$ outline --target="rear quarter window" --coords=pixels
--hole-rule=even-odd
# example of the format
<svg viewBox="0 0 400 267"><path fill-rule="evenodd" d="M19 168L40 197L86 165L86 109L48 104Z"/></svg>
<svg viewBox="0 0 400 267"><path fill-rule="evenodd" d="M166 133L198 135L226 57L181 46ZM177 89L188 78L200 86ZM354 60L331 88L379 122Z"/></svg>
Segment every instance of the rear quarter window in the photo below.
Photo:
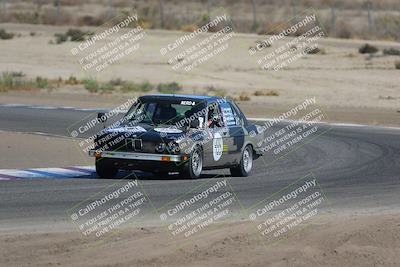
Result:
<svg viewBox="0 0 400 267"><path fill-rule="evenodd" d="M228 126L236 126L237 124L237 119L235 118L236 116L233 111L232 108L229 103L225 102L227 103L221 103L220 106L225 124Z"/></svg>

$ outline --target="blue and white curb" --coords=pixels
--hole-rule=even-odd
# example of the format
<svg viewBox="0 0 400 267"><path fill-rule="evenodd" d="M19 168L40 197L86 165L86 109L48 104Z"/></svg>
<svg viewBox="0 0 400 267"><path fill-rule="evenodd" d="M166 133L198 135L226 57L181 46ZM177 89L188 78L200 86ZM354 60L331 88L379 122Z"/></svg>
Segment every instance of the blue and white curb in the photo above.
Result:
<svg viewBox="0 0 400 267"><path fill-rule="evenodd" d="M0 180L30 179L36 179L40 178L49 179L58 179L81 178L97 178L96 172L94 166L70 166L72 167L54 168L14 169L0 169Z"/></svg>

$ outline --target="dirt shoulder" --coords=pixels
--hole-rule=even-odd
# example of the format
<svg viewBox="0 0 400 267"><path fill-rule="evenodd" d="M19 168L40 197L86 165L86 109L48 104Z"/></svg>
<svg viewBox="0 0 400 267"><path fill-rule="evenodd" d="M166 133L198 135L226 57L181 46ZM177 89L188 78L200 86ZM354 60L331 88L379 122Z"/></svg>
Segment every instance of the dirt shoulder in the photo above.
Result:
<svg viewBox="0 0 400 267"><path fill-rule="evenodd" d="M17 38L0 42L0 72L7 71L22 72L28 78L42 77L50 79L67 79L72 76L80 80L90 77L102 82L118 79L138 83L147 81L154 85L161 83L178 82L182 87L182 94L223 94L237 98L242 94L250 98L241 104L248 116L263 116L287 110L309 98L316 97L316 104L326 111L330 121L386 125L394 125L399 123L400 109L399 70L395 70L395 61L399 60L399 56L382 54L383 49L388 48L400 49L400 43L386 41L346 40L331 38L322 38L317 45L325 52L319 54L303 56L280 71L266 71L261 69L256 60L277 48L288 43L292 39L286 38L279 41L273 46L250 57L248 49L267 36L251 34L237 34L229 41L229 48L219 55L214 57L190 72L174 70L168 62L168 57L160 55L160 48L172 43L186 33L174 31L146 30L146 37L140 42L140 51L95 74L86 72L71 54L71 50L78 43L68 42L59 45L49 44L55 33L65 32L68 27L20 24L2 24L6 30L18 34ZM81 86L80 90L64 87L47 92L10 92L0 94L0 103L24 103L84 107L111 107L128 96L119 94L104 95L90 94ZM357 50L366 42L378 48L379 52L373 55L361 54ZM206 38L207 34L197 37L183 47L187 48ZM276 92L276 96L258 96L257 91L264 93ZM36 36L31 36L29 32L35 32Z"/></svg>
<svg viewBox="0 0 400 267"><path fill-rule="evenodd" d="M329 215L312 219L303 230L294 232L291 236L269 246L262 242L259 235L255 233L255 225L251 222L226 223L219 225L218 231L204 239L192 242L182 248L178 248L175 241L171 240L163 227L141 227L124 229L113 237L103 242L92 240L83 239L78 232L38 233L0 233L0 266L12 266L89 266L231 266L234 261L237 266L394 266L400 265L400 214L387 214L385 215L355 215L351 216Z"/></svg>

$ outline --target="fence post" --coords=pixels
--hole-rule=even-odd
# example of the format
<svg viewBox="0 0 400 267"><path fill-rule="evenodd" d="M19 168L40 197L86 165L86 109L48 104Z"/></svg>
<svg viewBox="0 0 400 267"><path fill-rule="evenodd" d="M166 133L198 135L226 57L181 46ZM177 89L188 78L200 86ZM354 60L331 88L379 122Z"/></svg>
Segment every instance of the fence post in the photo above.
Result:
<svg viewBox="0 0 400 267"><path fill-rule="evenodd" d="M162 30L164 27L164 11L163 0L159 0L160 17L160 24Z"/></svg>
<svg viewBox="0 0 400 267"><path fill-rule="evenodd" d="M253 18L252 30L254 33L257 29L257 24L256 9L256 0L252 0L252 4Z"/></svg>
<svg viewBox="0 0 400 267"><path fill-rule="evenodd" d="M113 9L112 0L109 0L109 6L108 17L109 19L113 17Z"/></svg>
<svg viewBox="0 0 400 267"><path fill-rule="evenodd" d="M372 3L369 1L366 2L366 6L368 17L368 29L370 33L372 32L373 24L373 22L371 10Z"/></svg>
<svg viewBox="0 0 400 267"><path fill-rule="evenodd" d="M7 14L7 0L2 0L2 12L5 17Z"/></svg>
<svg viewBox="0 0 400 267"><path fill-rule="evenodd" d="M211 14L211 10L212 0L207 0L207 14L209 18L211 16L210 12Z"/></svg>
<svg viewBox="0 0 400 267"><path fill-rule="evenodd" d="M336 9L335 5L332 5L331 8L331 22L332 32L335 33L336 31Z"/></svg>
<svg viewBox="0 0 400 267"><path fill-rule="evenodd" d="M293 13L293 17L295 20L296 22L297 18L297 13L295 0L291 0L292 11Z"/></svg>
<svg viewBox="0 0 400 267"><path fill-rule="evenodd" d="M56 19L58 23L60 20L60 0L56 0L56 14L57 18Z"/></svg>

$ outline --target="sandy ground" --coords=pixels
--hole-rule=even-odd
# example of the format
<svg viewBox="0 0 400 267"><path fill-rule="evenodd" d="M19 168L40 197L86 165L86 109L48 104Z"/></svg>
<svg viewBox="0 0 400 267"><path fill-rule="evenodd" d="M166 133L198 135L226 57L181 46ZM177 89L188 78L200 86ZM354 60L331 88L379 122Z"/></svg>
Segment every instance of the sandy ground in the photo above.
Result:
<svg viewBox="0 0 400 267"><path fill-rule="evenodd" d="M277 110L286 110L310 97L316 97L317 104L331 113L330 120L337 121L393 125L400 115L400 103L399 70L394 69L394 61L398 60L399 56L384 56L379 53L374 57L358 54L358 48L367 41L357 40L345 40L326 38L318 41L319 46L325 50L325 54L308 55L296 61L283 70L276 72L268 72L260 69L256 62L258 57L249 55L248 50L263 36L248 34L236 34L229 44L229 48L192 71L188 72L173 70L168 63L168 57L161 56L159 49L179 37L184 33L171 31L147 30L139 50L132 55L107 68L94 77L103 81L118 78L139 82L148 80L153 83L177 81L184 86L184 93L208 93L210 86L225 90L228 95L235 96L244 93L251 97L250 101L242 103L249 114L270 114ZM69 51L78 44L69 42L58 45L49 44L55 32L65 32L67 28L38 25L4 24L1 26L9 31L21 34L20 37L0 42L0 71L21 71L32 77L39 76L56 79L60 77L67 78L72 75L82 79L93 75L84 71ZM24 94L12 93L0 95L0 103L18 103L53 104L67 106L102 106L117 102L124 96L98 96L66 88L62 88L56 92L39 94L28 92ZM391 47L400 48L400 44L395 42L368 41L380 49ZM252 95L257 90L276 90L280 96L273 97ZM205 36L202 36L187 45L193 45ZM33 38L29 32L37 32ZM289 40L283 40L278 46Z"/></svg>
<svg viewBox="0 0 400 267"><path fill-rule="evenodd" d="M10 233L4 232L0 234L0 266L7 266L400 266L400 214L378 214L376 215L325 215L312 219L303 230L297 231L273 245L264 244L255 230L254 222L245 222L227 223L220 225L216 233L206 238L190 242L182 248L177 247L175 241L169 239L164 228L158 227L141 227L124 229L115 236L103 242L96 240L83 239L78 232L39 233Z"/></svg>

